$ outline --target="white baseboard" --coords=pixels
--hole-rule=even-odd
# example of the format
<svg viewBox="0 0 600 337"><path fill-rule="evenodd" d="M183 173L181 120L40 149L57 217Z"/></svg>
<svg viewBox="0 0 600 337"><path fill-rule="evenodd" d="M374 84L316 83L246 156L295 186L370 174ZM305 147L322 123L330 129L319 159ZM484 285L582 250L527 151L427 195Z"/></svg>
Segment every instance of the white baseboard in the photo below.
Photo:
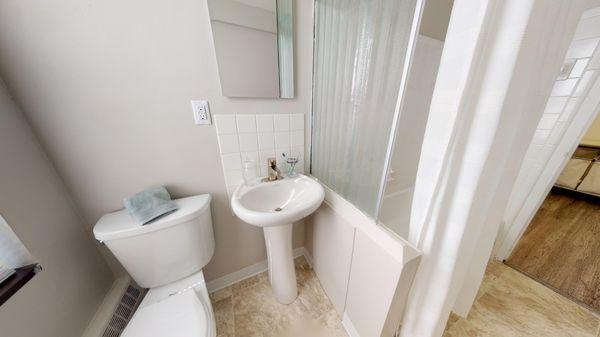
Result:
<svg viewBox="0 0 600 337"><path fill-rule="evenodd" d="M348 316L347 313L343 313L342 325L350 337L361 337Z"/></svg>
<svg viewBox="0 0 600 337"><path fill-rule="evenodd" d="M303 254L302 254L305 258L307 262L311 267L312 269L313 265L313 260L312 256L305 247L301 247L302 251L303 249Z"/></svg>
<svg viewBox="0 0 600 337"><path fill-rule="evenodd" d="M98 309L82 335L82 337L101 337L107 326L129 285L131 281L129 275L116 279L104 298Z"/></svg>
<svg viewBox="0 0 600 337"><path fill-rule="evenodd" d="M266 259L257 263L244 268L211 281L207 282L207 288L209 293L212 293L227 287L238 282L268 270L268 264ZM293 249L293 254L294 258L301 256L305 257L308 263L312 266L312 259L309 255L308 251L303 247Z"/></svg>

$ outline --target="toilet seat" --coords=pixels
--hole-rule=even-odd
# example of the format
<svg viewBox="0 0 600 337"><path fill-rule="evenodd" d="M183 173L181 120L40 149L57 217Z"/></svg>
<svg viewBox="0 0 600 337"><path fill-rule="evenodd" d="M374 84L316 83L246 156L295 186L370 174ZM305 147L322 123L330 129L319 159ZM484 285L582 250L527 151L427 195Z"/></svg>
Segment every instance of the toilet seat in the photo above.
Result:
<svg viewBox="0 0 600 337"><path fill-rule="evenodd" d="M201 272L185 279L165 286L151 289L142 302L121 336L126 337L215 337L216 333L213 311L208 296L202 273Z"/></svg>

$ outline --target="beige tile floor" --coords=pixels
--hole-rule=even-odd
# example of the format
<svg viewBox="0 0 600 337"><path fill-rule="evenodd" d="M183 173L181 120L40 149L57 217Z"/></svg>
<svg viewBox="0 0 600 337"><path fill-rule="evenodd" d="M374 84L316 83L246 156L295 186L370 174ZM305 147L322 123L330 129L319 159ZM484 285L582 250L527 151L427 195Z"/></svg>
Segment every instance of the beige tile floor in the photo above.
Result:
<svg viewBox="0 0 600 337"><path fill-rule="evenodd" d="M589 310L573 302L535 281L500 262L492 261L489 265L482 285L473 308L466 319L461 318L453 314L447 325L444 337L519 337L532 336L555 337L593 337L600 336L600 319Z"/></svg>
<svg viewBox="0 0 600 337"><path fill-rule="evenodd" d="M481 288L469 316L465 319L452 314L443 337L600 337L600 318L587 309L582 307L500 262L491 261L489 265ZM217 337L347 337L337 314L320 285L313 271L303 258L295 260L299 291L299 295L296 301L289 305L279 304L271 294L267 273L263 273L230 286L211 295L217 324Z"/></svg>
<svg viewBox="0 0 600 337"><path fill-rule="evenodd" d="M210 295L216 319L218 337L306 337L348 337L340 323L340 318L322 289L318 280L310 267L302 257L296 260L296 268L299 296L291 305L285 305L278 303L272 295L267 273L263 273L242 281Z"/></svg>

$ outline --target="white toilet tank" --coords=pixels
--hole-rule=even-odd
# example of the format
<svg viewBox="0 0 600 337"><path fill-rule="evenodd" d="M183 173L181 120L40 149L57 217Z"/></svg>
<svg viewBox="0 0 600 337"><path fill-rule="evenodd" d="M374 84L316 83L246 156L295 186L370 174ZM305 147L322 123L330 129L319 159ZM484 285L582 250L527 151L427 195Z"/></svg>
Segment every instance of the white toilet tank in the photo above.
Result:
<svg viewBox="0 0 600 337"><path fill-rule="evenodd" d="M214 253L215 244L210 207L211 196L207 194L173 200L178 206L178 210L144 226L140 224L125 210L107 214L98 221L93 230L95 237L106 245L140 286L147 288L152 288L170 283L198 272L210 261Z"/></svg>

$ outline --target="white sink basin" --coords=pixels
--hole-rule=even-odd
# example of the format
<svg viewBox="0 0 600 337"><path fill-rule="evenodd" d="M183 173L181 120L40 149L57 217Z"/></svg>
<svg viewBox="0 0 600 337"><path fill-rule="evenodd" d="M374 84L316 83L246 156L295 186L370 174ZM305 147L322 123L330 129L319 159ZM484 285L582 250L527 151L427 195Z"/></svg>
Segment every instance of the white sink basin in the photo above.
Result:
<svg viewBox="0 0 600 337"><path fill-rule="evenodd" d="M293 178L286 177L282 180L271 182L262 182L254 186L240 186L234 193L231 200L231 205L234 212L239 218L251 225L262 227L264 232L268 258L269 272L269 277L273 292L278 301L285 304L292 303L297 296L297 286L293 259L292 238L292 223L301 219L315 211L324 200L324 190L320 183L313 179L303 175L298 175Z"/></svg>
<svg viewBox="0 0 600 337"><path fill-rule="evenodd" d="M324 197L324 190L320 183L311 178L300 174L293 178L287 178L272 182L263 182L251 187L243 185L238 188L234 194L231 201L232 208L235 214L241 219L251 225L262 227L282 225L292 223L301 219L315 211L323 201Z"/></svg>

